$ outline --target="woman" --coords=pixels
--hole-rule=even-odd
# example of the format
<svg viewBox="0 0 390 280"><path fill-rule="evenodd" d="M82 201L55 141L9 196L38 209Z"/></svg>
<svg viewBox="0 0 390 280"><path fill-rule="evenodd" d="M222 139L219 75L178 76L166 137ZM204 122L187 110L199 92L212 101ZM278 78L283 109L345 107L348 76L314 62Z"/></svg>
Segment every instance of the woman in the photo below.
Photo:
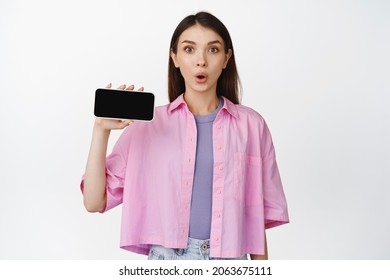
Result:
<svg viewBox="0 0 390 280"><path fill-rule="evenodd" d="M151 123L100 119L95 121L91 146L85 174L81 184L85 206L89 212L103 212L123 202L121 248L148 255L148 259L247 259L247 253L254 259L268 259L265 230L288 222L287 206L276 162L271 136L264 120L257 112L245 106L239 105L238 90L239 80L235 63L233 46L227 29L217 18L208 13L201 12L182 19L171 39L168 85L170 104L155 108L155 119ZM107 143L111 129L120 129L127 127L118 140L111 154L106 158ZM119 89L133 90L134 86L121 85Z"/></svg>

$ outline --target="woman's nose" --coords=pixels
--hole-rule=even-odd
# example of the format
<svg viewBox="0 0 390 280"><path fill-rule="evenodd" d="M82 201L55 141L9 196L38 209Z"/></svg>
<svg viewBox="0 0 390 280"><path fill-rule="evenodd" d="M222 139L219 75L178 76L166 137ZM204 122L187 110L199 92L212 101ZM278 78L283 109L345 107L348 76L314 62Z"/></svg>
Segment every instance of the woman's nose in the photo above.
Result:
<svg viewBox="0 0 390 280"><path fill-rule="evenodd" d="M203 67L207 66L207 64L206 59L204 54L200 54L198 58L197 66Z"/></svg>

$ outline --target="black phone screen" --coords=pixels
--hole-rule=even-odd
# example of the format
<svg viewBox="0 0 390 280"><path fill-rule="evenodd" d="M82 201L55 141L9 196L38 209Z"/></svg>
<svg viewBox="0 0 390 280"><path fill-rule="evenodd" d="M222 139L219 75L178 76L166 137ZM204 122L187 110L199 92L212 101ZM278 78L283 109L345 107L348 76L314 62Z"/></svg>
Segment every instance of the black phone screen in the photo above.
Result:
<svg viewBox="0 0 390 280"><path fill-rule="evenodd" d="M154 116L154 101L155 99L154 94L147 92L143 92L120 90L98 88L95 93L94 113L96 117L119 119L129 119L151 121Z"/></svg>

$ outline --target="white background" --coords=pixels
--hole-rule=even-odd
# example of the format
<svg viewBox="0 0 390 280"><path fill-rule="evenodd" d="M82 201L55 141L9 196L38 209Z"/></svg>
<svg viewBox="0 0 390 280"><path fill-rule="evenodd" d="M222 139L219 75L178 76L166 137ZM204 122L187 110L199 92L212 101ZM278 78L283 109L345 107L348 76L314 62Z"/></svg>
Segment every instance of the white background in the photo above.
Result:
<svg viewBox="0 0 390 280"><path fill-rule="evenodd" d="M234 44L237 64L243 87L242 103L256 109L266 120L272 133L292 223L267 231L270 259L390 259L390 109L390 16L390 2L385 0L347 1L112 1L0 1L0 259L145 259L145 257L119 249L121 206L102 215L87 213L83 207L79 184L86 162L92 133L94 90L111 82L115 86L134 83L156 94L158 106L167 103L167 72L169 41L175 28L184 16L205 10L216 15L229 29ZM121 132L115 131L110 139L109 151Z"/></svg>

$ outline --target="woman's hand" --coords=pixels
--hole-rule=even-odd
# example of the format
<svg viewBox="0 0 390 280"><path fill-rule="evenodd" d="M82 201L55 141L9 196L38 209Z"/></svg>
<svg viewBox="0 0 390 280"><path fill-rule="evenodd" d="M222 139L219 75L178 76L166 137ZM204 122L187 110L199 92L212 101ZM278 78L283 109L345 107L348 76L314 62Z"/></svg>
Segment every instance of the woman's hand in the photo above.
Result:
<svg viewBox="0 0 390 280"><path fill-rule="evenodd" d="M123 129L135 121L131 120L116 120L112 119L96 118L95 123L95 128L105 131L109 131L113 129ZM122 90L133 91L134 89L134 85L131 85L126 88L126 84L124 84L120 86L116 89ZM111 88L111 83L110 83L105 87L109 89ZM142 87L138 89L138 91L142 91L145 89Z"/></svg>

